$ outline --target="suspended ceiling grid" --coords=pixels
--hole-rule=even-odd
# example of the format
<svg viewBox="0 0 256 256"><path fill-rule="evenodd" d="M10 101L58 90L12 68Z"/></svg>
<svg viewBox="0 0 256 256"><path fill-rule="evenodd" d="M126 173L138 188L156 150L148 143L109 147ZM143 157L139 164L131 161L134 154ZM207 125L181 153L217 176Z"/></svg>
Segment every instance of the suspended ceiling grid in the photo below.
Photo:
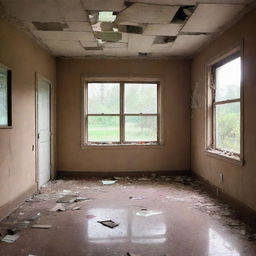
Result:
<svg viewBox="0 0 256 256"><path fill-rule="evenodd" d="M222 31L228 23L234 19L249 4L255 0L203 0L199 1L193 0L106 0L0 0L7 15L25 26L28 31L55 56L74 57L98 56L190 56L196 51L215 34Z"/></svg>

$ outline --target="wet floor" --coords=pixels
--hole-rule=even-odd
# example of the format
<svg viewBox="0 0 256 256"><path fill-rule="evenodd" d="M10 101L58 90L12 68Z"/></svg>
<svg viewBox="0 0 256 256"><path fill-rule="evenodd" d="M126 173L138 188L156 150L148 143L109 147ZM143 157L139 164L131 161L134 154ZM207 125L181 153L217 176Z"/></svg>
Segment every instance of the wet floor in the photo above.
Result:
<svg viewBox="0 0 256 256"><path fill-rule="evenodd" d="M227 206L208 196L200 187L200 183L194 180L184 180L180 178L163 179L149 180L122 179L111 185L103 185L101 180L60 180L50 183L42 189L42 193L35 196L19 208L0 224L0 231L3 237L7 229L17 228L13 231L20 237L13 243L0 242L0 256L28 256L29 254L37 256L125 256L128 252L132 255L143 256L256 256L256 245L254 233L250 228L235 218L235 213ZM72 195L79 198L78 202L68 203L56 203L56 200L66 195ZM97 221L111 220L118 224L115 228L108 228ZM33 224L51 225L49 229L32 229ZM63 211L56 211L59 207Z"/></svg>

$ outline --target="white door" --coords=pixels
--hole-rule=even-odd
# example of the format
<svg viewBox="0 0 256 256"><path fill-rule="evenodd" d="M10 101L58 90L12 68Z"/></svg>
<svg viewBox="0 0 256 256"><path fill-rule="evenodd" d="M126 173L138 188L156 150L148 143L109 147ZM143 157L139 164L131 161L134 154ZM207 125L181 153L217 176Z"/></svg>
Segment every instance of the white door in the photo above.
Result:
<svg viewBox="0 0 256 256"><path fill-rule="evenodd" d="M38 176L39 188L44 184L50 180L51 166L51 131L50 126L51 128L50 107L50 83L44 80L39 78L38 80L37 95L37 132L38 132L37 136L38 142L37 140L38 150L37 158L38 168Z"/></svg>

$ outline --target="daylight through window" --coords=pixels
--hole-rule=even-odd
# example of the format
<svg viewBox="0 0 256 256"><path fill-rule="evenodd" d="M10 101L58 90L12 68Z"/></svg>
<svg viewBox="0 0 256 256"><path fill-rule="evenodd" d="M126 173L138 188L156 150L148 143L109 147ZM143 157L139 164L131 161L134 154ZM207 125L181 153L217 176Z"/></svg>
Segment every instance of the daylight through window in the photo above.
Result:
<svg viewBox="0 0 256 256"><path fill-rule="evenodd" d="M213 84L212 91L212 119L213 130L212 139L212 148L216 150L230 154L239 155L241 150L241 57L236 54L233 58L229 58L214 65L212 71Z"/></svg>
<svg viewBox="0 0 256 256"><path fill-rule="evenodd" d="M159 143L159 120L160 116L159 111L159 99L158 101L159 84L155 82L87 82L85 90L85 143L90 145L97 144L140 144L142 145L155 144Z"/></svg>

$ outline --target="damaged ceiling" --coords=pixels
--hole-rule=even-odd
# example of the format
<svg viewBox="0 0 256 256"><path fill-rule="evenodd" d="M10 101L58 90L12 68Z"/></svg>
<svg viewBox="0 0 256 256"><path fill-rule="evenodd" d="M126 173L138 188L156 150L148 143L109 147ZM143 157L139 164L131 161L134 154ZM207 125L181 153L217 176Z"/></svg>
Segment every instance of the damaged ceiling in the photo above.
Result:
<svg viewBox="0 0 256 256"><path fill-rule="evenodd" d="M190 56L194 53L215 34L220 32L246 8L253 0L203 0L199 1L191 0L119 0L0 0L7 15L23 26L43 45L55 56L74 57L99 56Z"/></svg>

